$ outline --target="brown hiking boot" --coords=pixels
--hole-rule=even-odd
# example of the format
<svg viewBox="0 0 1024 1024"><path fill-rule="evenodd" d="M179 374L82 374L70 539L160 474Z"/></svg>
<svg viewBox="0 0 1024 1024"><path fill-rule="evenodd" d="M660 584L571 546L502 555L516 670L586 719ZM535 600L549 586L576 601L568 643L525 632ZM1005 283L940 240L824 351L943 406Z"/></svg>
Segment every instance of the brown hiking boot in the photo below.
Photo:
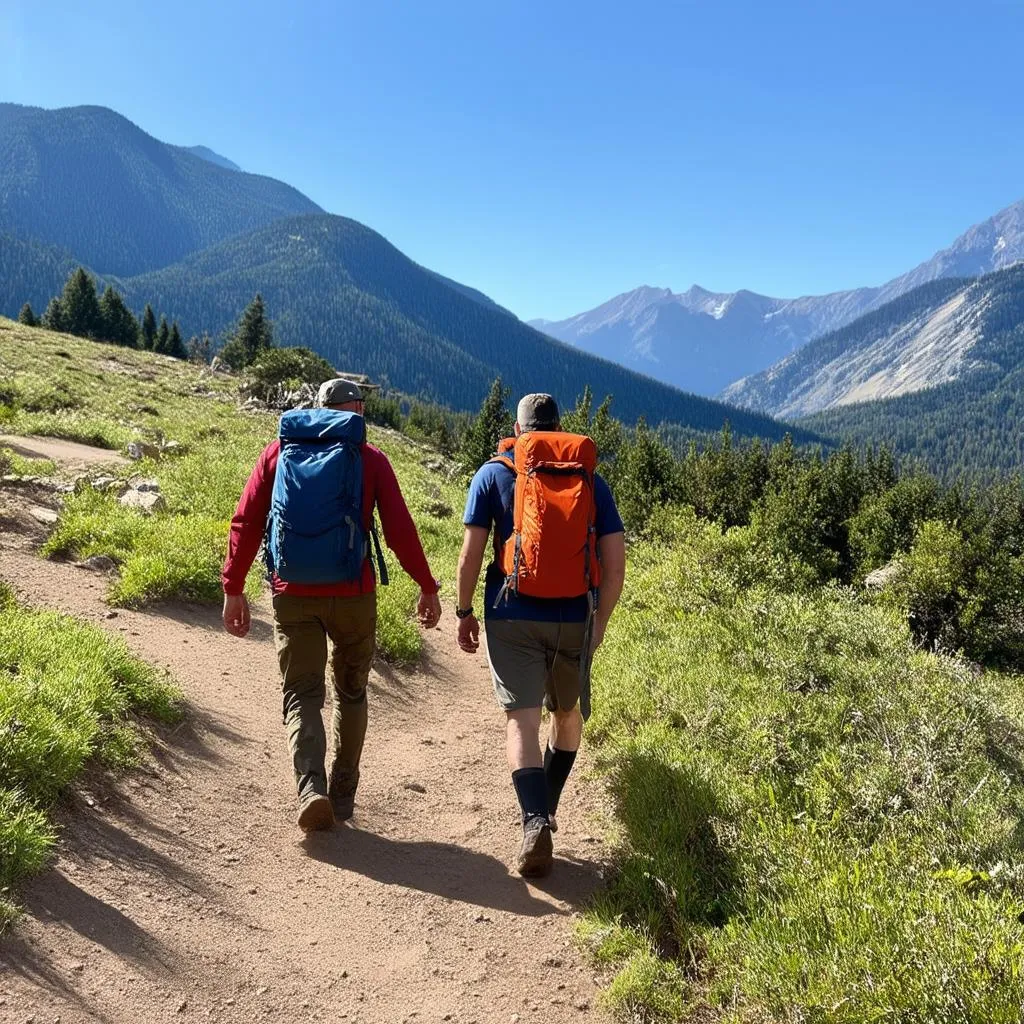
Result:
<svg viewBox="0 0 1024 1024"><path fill-rule="evenodd" d="M350 819L354 812L354 800L359 780L359 772L345 774L332 765L328 786L328 794L336 820L343 821Z"/></svg>
<svg viewBox="0 0 1024 1024"><path fill-rule="evenodd" d="M327 796L323 776L306 776L299 792L299 810L297 820L298 827L307 832L331 829L335 823L331 802Z"/></svg>
<svg viewBox="0 0 1024 1024"><path fill-rule="evenodd" d="M535 816L528 819L524 826L524 833L516 864L516 869L522 877L544 877L550 873L553 861L553 846L550 826L546 818Z"/></svg>

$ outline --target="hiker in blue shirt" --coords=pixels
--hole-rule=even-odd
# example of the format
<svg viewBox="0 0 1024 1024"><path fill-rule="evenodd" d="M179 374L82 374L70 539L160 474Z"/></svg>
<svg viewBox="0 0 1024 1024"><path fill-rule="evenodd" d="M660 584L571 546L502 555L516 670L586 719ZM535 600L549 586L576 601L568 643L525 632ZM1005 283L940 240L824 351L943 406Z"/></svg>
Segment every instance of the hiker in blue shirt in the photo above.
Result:
<svg viewBox="0 0 1024 1024"><path fill-rule="evenodd" d="M590 664L593 651L599 646L623 586L625 570L624 528L609 487L593 470L597 454L590 439L562 432L556 403L550 395L525 395L517 408L516 440L502 443L509 456L487 462L472 478L464 516L465 532L458 572L458 644L468 654L478 650L480 628L472 603L489 537L494 536L494 557L485 576L485 616L488 659L497 700L506 713L507 756L523 817L523 838L516 865L523 876L544 876L551 870L556 809L581 741L583 724L590 712ZM524 493L521 534L514 532L517 480L522 488L551 488L532 499ZM551 712L551 727L543 755L538 740L543 705ZM564 596L531 596L527 591Z"/></svg>

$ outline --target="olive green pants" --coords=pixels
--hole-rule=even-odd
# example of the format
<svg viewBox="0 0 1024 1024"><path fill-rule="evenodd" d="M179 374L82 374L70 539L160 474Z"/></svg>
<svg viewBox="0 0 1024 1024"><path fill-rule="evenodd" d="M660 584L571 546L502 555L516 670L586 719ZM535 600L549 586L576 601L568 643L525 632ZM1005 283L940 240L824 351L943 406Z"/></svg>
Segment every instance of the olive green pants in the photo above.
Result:
<svg viewBox="0 0 1024 1024"><path fill-rule="evenodd" d="M366 686L375 649L376 593L348 597L299 597L282 593L273 597L275 642L282 678L283 714L297 785L308 775L325 775L327 747L322 712L326 697L325 677L328 660L328 638L331 645L334 762L332 774L342 781L348 779L354 792L367 724Z"/></svg>

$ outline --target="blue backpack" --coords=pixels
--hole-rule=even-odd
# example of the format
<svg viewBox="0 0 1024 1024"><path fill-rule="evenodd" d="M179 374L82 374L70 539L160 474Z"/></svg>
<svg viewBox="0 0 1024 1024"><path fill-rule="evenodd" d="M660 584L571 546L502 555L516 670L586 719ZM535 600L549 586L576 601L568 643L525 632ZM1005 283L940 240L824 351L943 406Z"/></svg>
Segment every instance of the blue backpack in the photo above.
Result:
<svg viewBox="0 0 1024 1024"><path fill-rule="evenodd" d="M364 562L369 556L369 539L363 525L363 471L362 446L366 439L365 418L355 413L322 408L290 410L281 417L279 430L280 448L265 538L265 559L268 571L282 581L305 584L323 584L360 581ZM371 533L376 549L381 582L387 584L387 574L375 528L371 522Z"/></svg>

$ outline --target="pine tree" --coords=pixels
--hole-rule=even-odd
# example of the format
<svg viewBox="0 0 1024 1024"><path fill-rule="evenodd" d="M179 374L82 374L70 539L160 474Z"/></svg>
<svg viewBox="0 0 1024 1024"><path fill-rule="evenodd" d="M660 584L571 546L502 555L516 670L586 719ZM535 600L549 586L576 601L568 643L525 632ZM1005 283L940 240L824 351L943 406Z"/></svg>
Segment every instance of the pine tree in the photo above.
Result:
<svg viewBox="0 0 1024 1024"><path fill-rule="evenodd" d="M182 359L188 358L178 323L176 319L172 324L168 343L167 354L175 358Z"/></svg>
<svg viewBox="0 0 1024 1024"><path fill-rule="evenodd" d="M54 331L63 332L67 330L67 323L62 302L59 296L54 296L49 302L46 310L41 318L40 325L45 328Z"/></svg>
<svg viewBox="0 0 1024 1024"><path fill-rule="evenodd" d="M242 314L236 334L245 354L247 365L252 362L262 350L273 347L272 325L266 317L264 304L261 296L258 292Z"/></svg>
<svg viewBox="0 0 1024 1024"><path fill-rule="evenodd" d="M207 364L211 361L212 355L212 345L211 340L208 334L204 333L202 338L194 337L190 338L186 347L188 361L198 363Z"/></svg>
<svg viewBox="0 0 1024 1024"><path fill-rule="evenodd" d="M139 324L135 317L125 304L119 292L107 285L99 301L100 316L102 325L99 334L104 340L128 347L137 347L139 342Z"/></svg>
<svg viewBox="0 0 1024 1024"><path fill-rule="evenodd" d="M69 277L64 287L61 299L65 320L65 331L81 337L95 338L100 335L102 328L102 320L94 281L83 268L79 267Z"/></svg>
<svg viewBox="0 0 1024 1024"><path fill-rule="evenodd" d="M153 350L156 341L157 331L157 326L155 316L151 306L147 303L145 307L141 331L141 347L148 350Z"/></svg>
<svg viewBox="0 0 1024 1024"><path fill-rule="evenodd" d="M35 315L30 304L27 301L21 308L18 315L18 322L26 326L34 327L39 326L39 320Z"/></svg>
<svg viewBox="0 0 1024 1024"><path fill-rule="evenodd" d="M158 329L153 351L164 354L168 353L170 340L170 330L165 316L161 314L159 329Z"/></svg>
<svg viewBox="0 0 1024 1024"><path fill-rule="evenodd" d="M498 441L511 435L513 426L512 416L505 407L505 403L511 393L509 388L504 388L500 376L493 381L489 392L471 426L464 435L460 454L460 462L465 472L472 474L495 454Z"/></svg>
<svg viewBox="0 0 1024 1024"><path fill-rule="evenodd" d="M639 530L645 526L652 512L659 506L676 502L681 496L681 470L671 452L647 426L642 416L638 421L632 440L622 446L615 464L614 484L617 506L628 529Z"/></svg>
<svg viewBox="0 0 1024 1024"><path fill-rule="evenodd" d="M240 370L251 364L261 352L273 347L272 325L266 316L264 303L261 296L258 292L242 314L235 332L218 354L232 369Z"/></svg>

